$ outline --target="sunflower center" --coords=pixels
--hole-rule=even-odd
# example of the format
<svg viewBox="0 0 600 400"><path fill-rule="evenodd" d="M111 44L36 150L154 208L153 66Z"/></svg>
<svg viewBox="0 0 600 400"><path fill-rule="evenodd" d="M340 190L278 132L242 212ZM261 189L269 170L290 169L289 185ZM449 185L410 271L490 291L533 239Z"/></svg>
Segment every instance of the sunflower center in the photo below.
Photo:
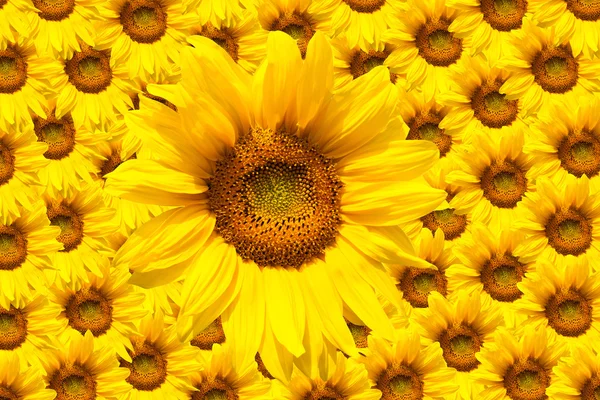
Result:
<svg viewBox="0 0 600 400"><path fill-rule="evenodd" d="M501 255L495 254L483 266L480 273L480 278L484 289L494 300L505 302L512 302L518 299L522 296L522 292L518 289L517 284L522 280L525 273L525 266L518 261L517 258L509 254L503 254Z"/></svg>
<svg viewBox="0 0 600 400"><path fill-rule="evenodd" d="M385 4L385 0L343 0L352 10L357 12L364 13L373 13L381 9Z"/></svg>
<svg viewBox="0 0 600 400"><path fill-rule="evenodd" d="M444 210L437 210L430 213L421 218L424 227L429 229L434 233L439 228L444 232L446 240L453 240L461 236L466 229L467 223L467 219L466 215L459 215L454 213L454 209L446 209Z"/></svg>
<svg viewBox="0 0 600 400"><path fill-rule="evenodd" d="M0 143L0 186L8 182L13 177L15 170L15 158L8 147Z"/></svg>
<svg viewBox="0 0 600 400"><path fill-rule="evenodd" d="M40 11L38 14L40 18L50 21L60 21L69 17L73 11L75 6L75 0L32 0L35 7Z"/></svg>
<svg viewBox="0 0 600 400"><path fill-rule="evenodd" d="M56 239L64 245L64 250L61 251L69 252L77 248L81 244L83 237L83 220L77 213L68 206L60 204L53 204L48 207L47 214L51 225L60 227L61 232Z"/></svg>
<svg viewBox="0 0 600 400"><path fill-rule="evenodd" d="M494 30L507 32L512 30L521 28L523 18L527 10L527 0L481 0L481 10L484 19Z"/></svg>
<svg viewBox="0 0 600 400"><path fill-rule="evenodd" d="M219 317L215 320L207 327L194 338L191 341L191 345L195 346L203 350L211 350L214 343L223 344L226 340L225 334L222 326L221 317Z"/></svg>
<svg viewBox="0 0 600 400"><path fill-rule="evenodd" d="M370 327L360 325L356 325L346 320L347 325L351 333L357 348L368 348L368 337L371 331Z"/></svg>
<svg viewBox="0 0 600 400"><path fill-rule="evenodd" d="M313 389L304 396L302 400L342 400L347 398L340 393L336 389L332 388L321 382L316 383L318 384L313 384Z"/></svg>
<svg viewBox="0 0 600 400"><path fill-rule="evenodd" d="M360 50L354 51L354 53L350 61L350 71L354 79L355 79L367 73L377 66L383 65L390 52L388 51L377 51L371 50L367 52ZM398 75L390 72L390 79L392 83L396 82Z"/></svg>
<svg viewBox="0 0 600 400"><path fill-rule="evenodd" d="M580 212L574 209L567 209L558 211L552 215L546 224L546 236L550 245L559 253L565 255L571 254L576 256L580 254L585 253L590 246L592 241L592 226L586 217Z"/></svg>
<svg viewBox="0 0 600 400"><path fill-rule="evenodd" d="M13 270L21 266L27 257L27 240L23 234L13 226L0 225L0 270Z"/></svg>
<svg viewBox="0 0 600 400"><path fill-rule="evenodd" d="M439 19L427 23L421 26L415 38L419 54L423 58L430 64L436 66L441 66L446 67L454 63L460 58L462 51L462 40L454 37L452 33L447 30L451 22L444 19Z"/></svg>
<svg viewBox="0 0 600 400"><path fill-rule="evenodd" d="M591 325L592 319L592 307L589 301L577 290L572 288L567 290L563 290L550 297L546 305L546 315L549 325L558 333L564 336L576 337L586 332Z"/></svg>
<svg viewBox="0 0 600 400"><path fill-rule="evenodd" d="M567 5L567 9L577 18L584 21L596 21L600 19L600 1L596 0L566 0Z"/></svg>
<svg viewBox="0 0 600 400"><path fill-rule="evenodd" d="M110 329L112 322L112 302L95 288L87 288L80 290L71 296L65 307L65 313L71 327L83 334L89 329L94 336L99 336L105 333Z"/></svg>
<svg viewBox="0 0 600 400"><path fill-rule="evenodd" d="M581 400L600 400L600 375L595 374L585 382L581 389Z"/></svg>
<svg viewBox="0 0 600 400"><path fill-rule="evenodd" d="M503 83L500 79L490 83L488 82L484 83L475 90L471 98L471 106L474 112L474 116L484 125L491 128L499 128L511 125L517 117L518 111L518 100L507 100L504 94L498 92Z"/></svg>
<svg viewBox="0 0 600 400"><path fill-rule="evenodd" d="M69 82L74 85L77 90L86 93L99 93L105 90L110 85L112 78L112 71L110 65L110 57L106 52L94 50L89 47L82 46L82 52L75 52L71 59L65 62L65 71L68 76Z"/></svg>
<svg viewBox="0 0 600 400"><path fill-rule="evenodd" d="M418 375L410 367L393 363L384 370L378 378L375 387L382 392L381 400L419 400L423 399L423 388L424 384Z"/></svg>
<svg viewBox="0 0 600 400"><path fill-rule="evenodd" d="M517 204L521 200L527 189L527 180L523 171L513 162L508 160L502 161L493 161L491 165L485 168L481 177L480 183L485 197L495 206L501 208L514 208Z"/></svg>
<svg viewBox="0 0 600 400"><path fill-rule="evenodd" d="M436 291L445 296L447 293L447 280L444 274L440 270L427 269L423 269L408 267L404 272L397 287L403 292L404 297L414 308L426 308L428 305L428 296L432 291Z"/></svg>
<svg viewBox="0 0 600 400"><path fill-rule="evenodd" d="M217 163L215 174L210 181L208 194L210 207L216 216L216 230L228 243L232 244L243 259L253 261L261 267L276 266L297 268L322 255L327 247L335 244L340 218L340 199L342 184L336 173L334 164L306 142L294 135L268 130L256 129L240 138L233 151Z"/></svg>
<svg viewBox="0 0 600 400"><path fill-rule="evenodd" d="M572 51L569 45L565 45L552 48L545 48L538 52L534 58L532 64L532 70L535 82L541 86L543 90L552 93L565 93L571 90L577 84L578 76L578 61L572 56Z"/></svg>
<svg viewBox="0 0 600 400"><path fill-rule="evenodd" d="M257 364L257 368L258 370L265 378L270 379L275 379L268 370L265 365L259 353L256 353L255 358L255 360Z"/></svg>
<svg viewBox="0 0 600 400"><path fill-rule="evenodd" d="M600 140L593 134L584 130L579 132L572 132L562 140L558 147L557 155L561 162L561 166L571 174L580 177L584 174L591 178L600 172Z"/></svg>
<svg viewBox="0 0 600 400"><path fill-rule="evenodd" d="M450 150L452 145L452 137L444 133L444 129L440 129L439 127L442 117L436 113L429 111L430 112L420 113L411 120L409 121L408 125L410 129L406 139L411 140L428 140L433 142L437 146L440 153L440 157L444 157Z"/></svg>
<svg viewBox="0 0 600 400"><path fill-rule="evenodd" d="M135 340L133 342L134 351L128 350L129 354L132 359L132 363L120 358L120 366L130 369L130 374L126 381L132 385L135 389L142 391L152 391L158 388L165 382L167 374L167 361L161 352L153 345L147 341Z"/></svg>
<svg viewBox="0 0 600 400"><path fill-rule="evenodd" d="M504 378L504 385L510 398L514 400L542 400L547 398L545 392L550 382L550 377L548 372L535 360L531 359L519 360L509 367L506 372Z"/></svg>
<svg viewBox="0 0 600 400"><path fill-rule="evenodd" d="M299 49L301 53L302 58L305 58L308 44L315 32L309 18L305 15L294 12L286 12L274 21L271 26L271 31L282 31L286 33L296 40Z"/></svg>
<svg viewBox="0 0 600 400"><path fill-rule="evenodd" d="M0 385L0 400L18 400L19 397L17 395L10 387L4 385ZM2 5L0 1L0 9Z"/></svg>
<svg viewBox="0 0 600 400"><path fill-rule="evenodd" d="M239 46L237 39L227 28L218 29L214 27L211 23L208 23L204 26L203 26L199 34L210 39L216 43L226 51L230 55L233 60L237 62L239 58L238 56Z"/></svg>
<svg viewBox="0 0 600 400"><path fill-rule="evenodd" d="M104 176L112 172L120 165L124 162L133 159L137 158L136 152L130 157L126 159L128 160L122 161L120 155L120 149L114 149L111 153L107 158L102 164L100 172L100 176L105 180Z"/></svg>
<svg viewBox="0 0 600 400"><path fill-rule="evenodd" d="M469 326L465 324L450 327L442 332L439 338L439 342L442 349L444 358L448 366L463 372L467 372L477 368L480 362L476 359L476 355L479 351L482 344L482 341L478 334Z"/></svg>
<svg viewBox="0 0 600 400"><path fill-rule="evenodd" d="M167 28L167 14L163 9L159 1L153 0L132 0L126 2L121 9L120 20L124 32L135 42L148 44L153 43L161 39L165 33Z"/></svg>
<svg viewBox="0 0 600 400"><path fill-rule="evenodd" d="M207 379L196 386L197 391L193 392L191 396L191 400L237 400L239 397L234 388L222 379L215 378L211 380Z"/></svg>
<svg viewBox="0 0 600 400"><path fill-rule="evenodd" d="M6 93L10 94L18 91L25 85L27 78L27 64L23 56L13 48L10 46L5 49L0 51L0 93Z"/></svg>
<svg viewBox="0 0 600 400"><path fill-rule="evenodd" d="M13 350L20 347L25 342L27 335L27 327L28 323L26 317L22 311L11 306L9 310L0 307L0 350Z"/></svg>
<svg viewBox="0 0 600 400"><path fill-rule="evenodd" d="M68 114L59 119L55 119L54 112L45 119L38 117L33 118L35 133L39 142L45 142L48 146L48 150L43 154L47 159L58 160L67 157L73 151L75 144L75 135L76 131L72 119Z"/></svg>
<svg viewBox="0 0 600 400"><path fill-rule="evenodd" d="M71 365L64 365L58 370L52 376L49 382L48 388L55 390L57 394L56 400L92 400L96 399L96 382L94 376L85 368L77 364Z"/></svg>

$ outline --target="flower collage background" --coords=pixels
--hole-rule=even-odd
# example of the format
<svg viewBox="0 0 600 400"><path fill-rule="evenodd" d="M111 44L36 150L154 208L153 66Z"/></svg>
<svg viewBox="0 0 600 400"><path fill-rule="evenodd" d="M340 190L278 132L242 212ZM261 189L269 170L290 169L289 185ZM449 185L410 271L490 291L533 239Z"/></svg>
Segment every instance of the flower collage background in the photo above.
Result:
<svg viewBox="0 0 600 400"><path fill-rule="evenodd" d="M0 400L186 399L197 400L291 399L296 400L547 399L600 400L600 0L0 0Z"/></svg>

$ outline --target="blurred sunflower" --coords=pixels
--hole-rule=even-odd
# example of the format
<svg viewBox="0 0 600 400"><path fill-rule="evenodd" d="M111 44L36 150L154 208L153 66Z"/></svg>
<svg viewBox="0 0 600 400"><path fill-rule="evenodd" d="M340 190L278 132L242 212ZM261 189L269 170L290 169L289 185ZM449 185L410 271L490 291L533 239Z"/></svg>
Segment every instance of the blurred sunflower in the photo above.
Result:
<svg viewBox="0 0 600 400"><path fill-rule="evenodd" d="M52 400L56 398L56 392L46 387L42 375L42 369L37 366L30 366L18 355L14 353L4 352L0 352L0 396L10 400L14 399L25 400Z"/></svg>
<svg viewBox="0 0 600 400"><path fill-rule="evenodd" d="M573 348L569 356L562 359L553 370L556 376L547 391L548 396L553 399L558 400L595 400L600 392L600 348L597 341L582 340L577 342Z"/></svg>
<svg viewBox="0 0 600 400"><path fill-rule="evenodd" d="M523 242L515 249L515 255L525 262L529 262L541 257L553 262L569 256L583 257L588 259L594 269L600 268L600 193L591 193L588 179L584 178L577 180L573 177L559 187L547 178L543 177L538 179L536 184L537 192L530 193L522 200L521 217L515 223L515 227L521 230L527 235Z"/></svg>
<svg viewBox="0 0 600 400"><path fill-rule="evenodd" d="M25 0L17 0L9 1L5 0L0 3L0 50L4 50L9 43L15 41L15 34L19 37L26 37L30 35L31 28L28 24L27 17L27 11L33 11L32 4Z"/></svg>
<svg viewBox="0 0 600 400"><path fill-rule="evenodd" d="M524 20L523 29L515 33L512 43L512 48L507 57L497 64L499 68L506 70L510 75L498 90L508 102L520 99L520 109L525 117L537 113L540 108L572 91L577 95L583 96L593 93L600 92L600 64L591 59L584 54L574 55L571 42L563 42L553 30L545 30L535 25L528 20Z"/></svg>
<svg viewBox="0 0 600 400"><path fill-rule="evenodd" d="M183 341L198 333L225 312L235 327L233 341L243 341L252 357L267 337L274 343L275 352L261 352L264 361L277 363L284 351L298 357L307 351L303 343L307 316L314 317L333 341L347 328L341 313L344 303L373 329L378 329L387 337L393 337L393 326L379 305L374 289L394 304L398 293L380 265L381 261L400 263L414 255L402 230L389 227L426 214L442 202L446 194L421 183L404 183L422 174L437 159L437 148L431 142L394 140L394 132L387 130L388 120L395 109L397 94L384 67L367 77L356 79L343 94L332 95L333 65L330 45L319 31L311 39L304 62L294 39L281 32L270 32L267 59L252 77L240 68L222 48L202 36L190 40L195 47L182 50L182 82L175 87L162 87L161 96L177 106L177 112L156 102L156 112L132 111L125 118L135 135L158 141L153 149L160 161L132 159L107 176L105 189L117 196L142 203L181 206L158 216L135 231L115 256L115 265L123 265L146 282L145 286L159 286L185 274L177 329ZM349 355L355 350L351 340L341 349ZM428 156L424 164L409 151ZM395 172L410 166L402 177ZM286 375L291 374L291 364L286 366Z"/></svg>

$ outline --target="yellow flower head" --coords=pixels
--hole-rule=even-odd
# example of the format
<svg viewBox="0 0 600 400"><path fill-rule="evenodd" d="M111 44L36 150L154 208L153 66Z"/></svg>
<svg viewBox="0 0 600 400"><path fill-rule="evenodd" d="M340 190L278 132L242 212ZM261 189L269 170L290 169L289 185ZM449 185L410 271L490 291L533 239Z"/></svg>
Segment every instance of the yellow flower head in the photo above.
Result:
<svg viewBox="0 0 600 400"><path fill-rule="evenodd" d="M556 376L547 391L548 396L553 399L560 400L594 400L600 392L600 348L597 341L582 340L576 343L569 356L561 359L557 366L553 370Z"/></svg>
<svg viewBox="0 0 600 400"><path fill-rule="evenodd" d="M56 392L46 387L42 376L43 370L37 366L29 366L15 353L0 352L0 397L11 399L34 400L52 400L56 398Z"/></svg>

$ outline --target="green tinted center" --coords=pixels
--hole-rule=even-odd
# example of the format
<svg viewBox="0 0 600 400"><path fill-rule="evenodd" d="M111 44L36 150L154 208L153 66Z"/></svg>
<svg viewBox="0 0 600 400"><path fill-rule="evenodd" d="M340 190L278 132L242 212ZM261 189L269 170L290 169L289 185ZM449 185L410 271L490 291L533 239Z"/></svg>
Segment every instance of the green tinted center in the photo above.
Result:
<svg viewBox="0 0 600 400"><path fill-rule="evenodd" d="M526 370L518 374L517 381L519 388L524 391L534 391L540 388L542 384L539 374L535 371Z"/></svg>
<svg viewBox="0 0 600 400"><path fill-rule="evenodd" d="M589 162L595 160L594 147L592 143L586 142L579 142L574 144L571 148L571 154L576 161L583 162Z"/></svg>
<svg viewBox="0 0 600 400"><path fill-rule="evenodd" d="M413 282L415 289L419 292L427 294L436 289L435 277L433 274L423 273L414 278Z"/></svg>
<svg viewBox="0 0 600 400"><path fill-rule="evenodd" d="M402 396L411 393L413 389L413 383L411 378L406 376L398 376L391 379L389 386L393 393Z"/></svg>
<svg viewBox="0 0 600 400"><path fill-rule="evenodd" d="M304 37L304 27L300 25L294 24L290 24L282 30L296 40L300 39Z"/></svg>
<svg viewBox="0 0 600 400"><path fill-rule="evenodd" d="M435 49L441 50L450 48L452 45L452 37L451 33L445 30L436 30L429 35L428 40L430 45Z"/></svg>
<svg viewBox="0 0 600 400"><path fill-rule="evenodd" d="M0 57L0 75L13 75L16 73L17 67L17 63L15 59L11 57Z"/></svg>
<svg viewBox="0 0 600 400"><path fill-rule="evenodd" d="M564 221L559 224L559 233L561 237L565 240L571 240L580 238L582 234L581 225L579 221L569 219Z"/></svg>
<svg viewBox="0 0 600 400"><path fill-rule="evenodd" d="M16 331L17 329L16 319L15 316L7 314L0 314L0 332L4 333L5 334L7 333Z"/></svg>
<svg viewBox="0 0 600 400"><path fill-rule="evenodd" d="M469 336L465 335L459 335L455 337L450 341L451 350L455 353L459 355L472 354L474 345L473 339Z"/></svg>
<svg viewBox="0 0 600 400"><path fill-rule="evenodd" d="M100 302L96 301L88 300L89 301L82 302L79 306L79 311L82 318L86 320L93 320L99 317L103 316Z"/></svg>
<svg viewBox="0 0 600 400"><path fill-rule="evenodd" d="M568 300L563 302L559 305L559 313L562 318L568 320L578 319L581 315L581 305L579 301Z"/></svg>
<svg viewBox="0 0 600 400"><path fill-rule="evenodd" d="M227 400L227 392L224 390L217 389L213 389L206 393L206 394L204 398L206 400Z"/></svg>
<svg viewBox="0 0 600 400"><path fill-rule="evenodd" d="M133 18L136 25L141 26L153 25L156 21L156 13L154 9L149 7L141 7L133 11Z"/></svg>
<svg viewBox="0 0 600 400"><path fill-rule="evenodd" d="M497 283L501 285L506 286L514 285L520 281L520 280L515 267L508 265L504 265L497 268L493 271L494 279Z"/></svg>
<svg viewBox="0 0 600 400"><path fill-rule="evenodd" d="M384 61L384 59L379 57L371 57L365 61L364 64L365 68L367 72L371 71L375 67L383 65Z"/></svg>
<svg viewBox="0 0 600 400"><path fill-rule="evenodd" d="M494 91L484 96L484 100L486 109L492 112L498 112L506 110L509 103L504 94L500 94L499 92Z"/></svg>
<svg viewBox="0 0 600 400"><path fill-rule="evenodd" d="M76 375L71 375L63 380L62 385L65 392L74 397L87 393L87 389L86 384L84 377Z"/></svg>
<svg viewBox="0 0 600 400"><path fill-rule="evenodd" d="M502 15L506 15L514 13L518 8L518 6L514 0L494 0L494 8L498 13Z"/></svg>
<svg viewBox="0 0 600 400"><path fill-rule="evenodd" d="M546 71L549 75L554 76L561 75L566 72L568 64L566 59L559 57L552 57L545 62L545 67Z"/></svg>
<svg viewBox="0 0 600 400"><path fill-rule="evenodd" d="M145 354L140 354L133 359L133 367L135 371L141 374L152 374L156 372L158 367L157 362L154 356Z"/></svg>

